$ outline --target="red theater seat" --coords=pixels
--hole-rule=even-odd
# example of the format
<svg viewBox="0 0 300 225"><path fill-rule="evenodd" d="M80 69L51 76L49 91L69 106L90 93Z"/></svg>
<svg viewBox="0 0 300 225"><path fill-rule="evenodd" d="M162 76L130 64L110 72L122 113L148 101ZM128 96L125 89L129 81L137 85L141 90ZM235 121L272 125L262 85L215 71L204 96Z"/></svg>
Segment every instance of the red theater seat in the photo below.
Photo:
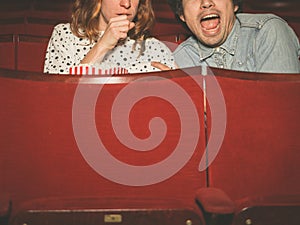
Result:
<svg viewBox="0 0 300 225"><path fill-rule="evenodd" d="M300 156L298 150L300 147L300 142L298 136L300 132L300 122L299 118L300 106L298 97L300 96L300 79L299 74L284 75L276 75L253 73L248 73L252 77L247 79L247 73L242 74L238 72L231 71L228 78L223 75L216 76L226 103L226 132L224 135L224 140L220 148L217 156L209 168L210 185L224 190L231 198L235 200L247 197L254 197L258 196L299 194L300 187L299 166ZM215 91L209 87L209 83L207 83L207 93ZM210 130L212 124L208 123ZM221 115L216 114L217 117Z"/></svg>
<svg viewBox="0 0 300 225"><path fill-rule="evenodd" d="M63 19L61 15L56 15L59 17L55 18L55 15L47 16L47 15L43 17L44 16L34 14L27 17L24 25L25 29L25 34L39 36L50 37L53 31L54 26L60 23L64 23L68 22L68 19Z"/></svg>
<svg viewBox="0 0 300 225"><path fill-rule="evenodd" d="M26 34L31 35L50 36L53 28L56 24L64 22L69 22L71 17L71 9L72 1L54 1L44 0L40 1L26 0L25 1L14 0L12 1L0 2L0 34Z"/></svg>
<svg viewBox="0 0 300 225"><path fill-rule="evenodd" d="M156 38L163 42L168 46L171 51L173 51L177 48L180 43L187 39L189 35L187 34L171 34L167 35L157 35Z"/></svg>
<svg viewBox="0 0 300 225"><path fill-rule="evenodd" d="M0 111L1 127L0 155L1 179L0 192L9 194L9 200L0 205L0 217L6 218L8 211L13 225L29 221L33 224L43 221L56 221L71 225L74 220L87 221L91 220L91 224L98 223L96 218L104 218L109 213L108 219L120 219L120 215L132 223L144 223L137 219L142 217L151 224L160 224L152 221L166 221L176 224L170 217L193 224L213 223L220 224L251 224L268 219L269 224L277 225L276 221L295 221L290 224L299 224L299 217L296 212L299 208L299 156L298 151L300 143L297 137L299 133L299 106L298 102L300 79L298 74L270 74L250 73L217 69L207 70L196 67L182 71L178 70L155 73L108 77L102 76L86 76L48 75L0 69L1 90L0 97L0 105L5 105L5 109ZM189 141L184 143L182 157L192 154L187 164L171 177L152 184L136 184L140 182L149 181L148 173L133 170L124 174L126 167L120 168L104 154L98 158L102 148L106 148L114 158L138 169L161 162L166 163L177 144L182 132ZM136 151L139 145L129 147L122 141L133 140L126 135L132 133L142 139L152 136L150 131L155 125L149 126L151 119L157 117L163 118L168 129L165 138L157 147L150 151ZM184 106L182 111L176 111L178 105L166 104L165 100L156 97L152 89L171 96L181 104L191 101L195 107L199 121L196 125L203 129L197 134L196 151L191 153L190 143L195 137L192 124L196 122L192 108ZM203 78L205 82L207 103L203 101L204 97L201 90ZM153 178L161 178L166 170L160 169ZM181 100L181 89L191 97ZM180 88L176 91L168 88L169 82ZM108 162L107 170L97 166ZM216 150L212 148L218 141L220 148ZM157 130L153 130L153 134L165 129L162 127ZM172 167L177 161L172 162L165 169ZM191 128L183 126L186 122L190 123ZM89 151L100 148L99 153ZM136 103L133 107L128 99ZM133 97L144 96L143 100ZM207 119L204 125L204 111ZM95 139L101 140L102 147ZM186 133L179 129L189 129ZM12 202L12 210L7 210ZM225 108L221 108L223 99ZM125 134L125 140L119 137ZM215 153L216 158L209 158ZM204 77L200 74L209 74Z"/></svg>
<svg viewBox="0 0 300 225"><path fill-rule="evenodd" d="M14 34L21 33L25 32L25 18L27 14L28 11L30 10L31 4L30 0L13 0L11 1L1 1L0 4L0 34Z"/></svg>
<svg viewBox="0 0 300 225"><path fill-rule="evenodd" d="M70 21L71 17L71 9L73 1L67 1L69 0L61 1L53 1L44 0L40 1L37 1L32 4L32 10L28 14L26 20L26 33L31 35L48 36L50 37L53 30L53 27L59 23L65 23Z"/></svg>
<svg viewBox="0 0 300 225"><path fill-rule="evenodd" d="M0 14L0 35L5 34L5 35L12 34L25 33L25 17L19 14L14 14L13 16L10 12L8 16L2 14L1 16Z"/></svg>
<svg viewBox="0 0 300 225"><path fill-rule="evenodd" d="M239 208L234 219L234 225L253 224L262 224L279 225L284 224L295 225L299 224L300 218L299 212L300 208L300 200L299 195L286 195L282 196L279 195L275 196L266 196L258 198L249 198L243 199L240 203Z"/></svg>
<svg viewBox="0 0 300 225"><path fill-rule="evenodd" d="M294 15L299 16L298 11L300 4L298 0L266 0L262 2L263 1L255 0L244 0L243 3L243 10L246 11L265 12L277 12L283 15Z"/></svg>
<svg viewBox="0 0 300 225"><path fill-rule="evenodd" d="M186 28L184 24L180 22L180 20L176 17L174 13L171 9L169 5L166 0L162 0L164 1L152 1L152 3L155 15L156 22L155 26L153 30L153 35L160 36L170 35L175 34L175 35L182 34L190 34L189 30Z"/></svg>
<svg viewBox="0 0 300 225"><path fill-rule="evenodd" d="M272 225L287 224L299 224L300 218L298 213L300 208L299 155L300 142L298 136L300 132L300 122L299 118L300 108L299 102L300 90L300 79L299 74L288 75L249 73L244 73L232 71L220 73L216 69L215 74L226 103L226 130L223 143L218 150L217 156L210 165L208 169L209 185L225 191L236 203L237 210L234 219L234 224L268 224ZM212 104L208 103L208 130L212 131L213 119L222 116L211 110ZM211 87L211 78L207 76L206 81L207 95L212 95L217 90ZM216 150L208 147L207 152ZM209 139L213 138L210 133Z"/></svg>
<svg viewBox="0 0 300 225"><path fill-rule="evenodd" d="M191 209L179 208L178 202L167 202L161 199L133 199L128 202L128 200L120 199L91 198L81 199L59 199L47 199L36 201L35 203L31 203L31 208L35 206L37 210L23 211L13 218L11 224L17 225L26 223L34 225L45 224L70 225L77 224L79 220L82 223L92 225L116 224L131 225L155 225L159 224L170 225L179 225L186 224L205 225L201 217ZM54 210L49 210L49 205L52 205ZM43 205L48 205L44 210L42 207ZM118 209L114 209L117 205Z"/></svg>
<svg viewBox="0 0 300 225"><path fill-rule="evenodd" d="M9 1L1 1L0 4L0 10L1 14L6 13L8 14L8 12L13 13L20 13L25 12L28 10L30 10L31 6L32 0L11 0Z"/></svg>
<svg viewBox="0 0 300 225"><path fill-rule="evenodd" d="M17 46L17 56L16 60L17 64L17 69L20 70L30 71L37 72L42 72L43 70L45 55L49 39L48 37L35 36L25 35L18 35Z"/></svg>
<svg viewBox="0 0 300 225"><path fill-rule="evenodd" d="M39 214L31 210L57 210L66 209L64 199L71 199L70 209L111 209L113 215L116 210L137 209L136 214L145 215L145 207L152 215L166 215L160 219L174 222L175 214L172 210L184 210L179 213L186 223L201 224L201 213L196 215L198 208L195 204L195 194L197 189L206 186L205 173L198 171L198 165L204 151L203 118L203 97L202 90L194 80L180 71L134 75L121 77L115 76L108 80L104 77L82 77L58 75L48 75L0 69L0 83L6 85L1 85L0 102L6 109L0 111L0 148L1 181L0 193L8 193L12 202L12 215L17 224L29 221L34 224L35 218L45 221L46 212ZM124 145L118 140L111 122L112 104L121 91L129 84L135 84L135 90L127 89L127 94L133 97L146 94L146 98L137 102L130 112L129 120L124 120L129 103L123 99L113 105L120 107L115 121L117 128L122 127L123 121L128 121L132 132L139 138L144 139L151 135L150 130L156 128L155 123L149 128L150 120L156 117L162 117L167 128L165 137L160 144L149 151L138 151ZM96 150L94 140L99 137L111 155L122 162L136 167L135 176L115 167L116 160L105 171L115 178L108 178L88 164L98 155L94 153L89 156L89 150ZM146 93L151 92L152 88L167 95L181 106L177 112L176 107L164 100ZM166 166L159 170L153 168L152 173L139 169L149 165ZM78 214L71 218L80 221L88 217L93 221L94 216L83 215ZM196 117L186 105L190 100L195 109ZM177 93L167 89L169 83L179 88ZM184 100L180 94L181 88L187 92L189 97ZM95 118L97 135L88 118ZM97 102L93 96L103 86ZM64 211L62 217L69 221L70 213ZM175 157L173 151L178 145L180 154ZM51 215L48 221L56 221L56 215ZM103 203L104 199L112 199L113 203ZM94 199L100 199L99 205L92 203ZM160 126L158 131L163 131L165 126ZM150 224L161 224L158 220ZM131 212L125 212L124 219ZM85 148L86 144L91 144L90 148ZM168 178L170 171L175 173ZM93 99L97 105L93 108ZM145 184L150 179L153 183ZM99 165L107 163L102 160ZM122 199L122 202L113 200L115 199ZM87 124L86 129L80 129ZM196 132L195 127L201 128ZM137 80L139 77L146 80ZM149 224L141 222L136 224ZM50 199L61 199L56 201Z"/></svg>
<svg viewBox="0 0 300 225"><path fill-rule="evenodd" d="M0 35L0 67L2 68L11 69L15 69L16 65L15 63L16 47L15 43L16 41L16 36L14 35Z"/></svg>

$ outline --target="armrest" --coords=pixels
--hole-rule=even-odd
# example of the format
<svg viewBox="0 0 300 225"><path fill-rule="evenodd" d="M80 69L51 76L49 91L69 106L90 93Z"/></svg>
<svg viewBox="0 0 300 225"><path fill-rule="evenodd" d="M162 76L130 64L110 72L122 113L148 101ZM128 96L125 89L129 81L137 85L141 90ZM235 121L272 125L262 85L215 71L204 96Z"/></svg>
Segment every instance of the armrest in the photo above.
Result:
<svg viewBox="0 0 300 225"><path fill-rule="evenodd" d="M5 194L1 193L0 194L0 225L7 225L8 223L11 212L12 206L9 196Z"/></svg>
<svg viewBox="0 0 300 225"><path fill-rule="evenodd" d="M236 208L235 204L226 193L219 189L215 188L202 188L197 190L196 195L196 201L202 211L203 214L206 222L206 224L212 224L216 225L220 224L224 225L231 224L233 219L234 214L236 210Z"/></svg>

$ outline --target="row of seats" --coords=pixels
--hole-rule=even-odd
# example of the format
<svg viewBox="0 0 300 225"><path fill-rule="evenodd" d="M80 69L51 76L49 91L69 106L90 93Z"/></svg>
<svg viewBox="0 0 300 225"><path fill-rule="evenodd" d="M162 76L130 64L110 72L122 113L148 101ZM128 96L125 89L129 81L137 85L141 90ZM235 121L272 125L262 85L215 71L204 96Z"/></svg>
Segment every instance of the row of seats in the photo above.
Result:
<svg viewBox="0 0 300 225"><path fill-rule="evenodd" d="M297 136L300 132L299 111L300 80L298 75L252 73L214 69L208 71L201 67L163 72L117 77L82 77L58 75L48 76L41 73L48 40L54 25L61 21L68 21L70 1L14 0L6 3L1 2L0 68L0 104L6 108L0 111L0 225L35 224L45 223L71 225L81 223L94 225L112 223L147 225L159 224L186 225L233 224L283 224L298 225L300 221L299 208L299 153L300 144ZM137 151L125 145L116 135L115 130L127 120L131 130L119 131L125 136L132 133L141 140L151 137L150 122L153 117L163 117L167 129L165 139L151 151ZM152 0L158 20L155 33L161 39L175 44L185 39L186 31L174 16L165 1ZM134 82L134 96L152 90L163 91L162 95L176 101L175 106L155 97L146 98L136 104L130 114L126 114L129 103L121 100L118 109L125 113L118 113L116 128L111 122L113 103L125 87ZM115 160L100 161L107 169L101 170L97 156L99 152L88 152L97 149L99 142L90 140L100 138ZM256 12L266 12L275 5L269 1L245 1L245 10ZM285 16L299 23L297 14L289 14L290 10L279 10L291 4L298 5L297 1L276 1L277 13L286 12ZM174 91L168 83L176 83L189 97L186 101L180 91ZM168 161L177 145L183 149L173 161ZM183 104L183 110L191 106L187 103L192 103L196 110L175 111L177 105ZM149 181L149 177L164 180L142 185L136 183ZM198 76L208 72L216 76ZM188 140L179 146L177 140ZM164 125L157 130L163 135ZM206 94L202 91L205 80ZM195 119L191 112L198 114ZM184 128L189 132L179 132ZM125 115L129 118L118 118Z"/></svg>
<svg viewBox="0 0 300 225"><path fill-rule="evenodd" d="M226 225L263 224L276 225L281 224L298 225L300 221L299 139L298 135L300 131L299 112L300 79L298 74L263 74L196 67L187 69L143 74L107 77L51 75L0 69L0 104L6 107L0 111L0 168L0 225L35 224L73 225L79 222L83 224L103 224L111 223L145 225L163 224L168 225L194 224L199 225L219 224ZM127 144L125 140L136 140Z"/></svg>
<svg viewBox="0 0 300 225"><path fill-rule="evenodd" d="M0 40L0 49L4 51L0 51L1 60L0 65L4 68L11 68L34 71L42 71L43 63L42 57L46 48L46 43L52 32L54 25L61 22L69 22L71 6L72 1L67 0L61 1L46 1L48 0L39 1L29 0L25 1L13 0L15 1L4 2L2 1L0 5L1 17L0 31L1 35ZM156 25L153 31L153 35L163 41L173 50L177 47L177 44L186 39L190 34L184 26L174 15L166 1L157 1L153 0L153 5L156 15ZM247 12L274 12L284 17L300 37L300 22L297 10L298 1L278 2L280 1L265 1L263 5L255 1L244 1L243 9ZM37 56L24 58L23 60L22 55L27 55L27 48L30 46L36 46L36 52L32 53ZM7 55L4 50L8 50L8 58Z"/></svg>
<svg viewBox="0 0 300 225"><path fill-rule="evenodd" d="M34 0L28 0L24 1L18 0L14 0L0 3L0 16L1 20L0 27L0 66L4 68L42 72L43 66L44 56L48 40L52 32L54 25L61 22L68 22L70 17L71 7L72 1L68 0L58 1L52 1L44 0L40 1ZM165 0L161 1L153 0L153 7L155 11L157 21L153 31L153 35L163 41L173 50L177 47L179 43L186 39L190 34L181 22L176 17ZM243 7L245 12L273 12L284 17L300 36L300 18L297 11L299 2L291 0L282 2L279 0L277 1L264 1L264 3L256 1L244 1ZM35 52L30 50L35 48Z"/></svg>
<svg viewBox="0 0 300 225"><path fill-rule="evenodd" d="M0 30L0 34L10 34L14 33L46 36L50 36L54 25L58 23L66 22L70 22L71 9L73 1L69 0L58 1L40 0L27 0L25 1L17 0L2 2L0 4L0 21L1 19ZM293 0L284 1L282 0L268 0L263 2L259 1L245 0L242 7L244 12L259 13L274 13L284 18L294 29L300 37L300 19L298 11L299 5L299 1ZM152 2L156 17L156 25L153 31L153 36L168 35L188 34L190 33L186 27L179 20L172 11L166 0L153 0Z"/></svg>
<svg viewBox="0 0 300 225"><path fill-rule="evenodd" d="M0 67L8 69L21 70L37 72L42 72L43 70L45 54L48 42L49 41L49 37L38 36L18 34L12 34L8 35L0 35Z"/></svg>
<svg viewBox="0 0 300 225"><path fill-rule="evenodd" d="M49 38L48 36L33 35L21 34L0 34L0 68L1 68L30 71L35 72L42 72L43 70L46 49L48 44ZM172 35L160 35L160 39L172 50L174 50L182 40L186 39L187 36L183 34L174 34Z"/></svg>
<svg viewBox="0 0 300 225"><path fill-rule="evenodd" d="M1 33L4 34L25 34L46 36L50 36L54 25L58 23L64 22L68 22L70 20L72 1L68 0L61 1L33 0L27 0L23 1L19 0L15 0L11 1L1 1L0 5Z"/></svg>
<svg viewBox="0 0 300 225"><path fill-rule="evenodd" d="M68 0L60 1L53 1L41 0L43 1L31 0L24 1L18 0L12 0L14 1L0 2L0 9L0 66L3 68L41 72L43 68L44 58L46 47L54 26L59 23L69 22L70 18L71 8L73 1ZM155 11L163 13L157 17L157 22L153 31L153 35L163 41L169 46L173 51L181 41L185 40L189 33L175 17L168 5L164 2L164 7L160 7L161 5L156 4Z"/></svg>
<svg viewBox="0 0 300 225"><path fill-rule="evenodd" d="M1 18L0 31L1 34L9 34L14 33L46 36L50 36L54 25L70 21L71 9L73 1L68 0L60 1L50 1L44 0L40 1L30 0L24 1L15 0L11 2L0 2L0 20ZM156 13L156 25L153 31L153 35L185 34L189 33L185 27L181 24L175 16L166 2L162 4L157 4L154 2L154 9Z"/></svg>

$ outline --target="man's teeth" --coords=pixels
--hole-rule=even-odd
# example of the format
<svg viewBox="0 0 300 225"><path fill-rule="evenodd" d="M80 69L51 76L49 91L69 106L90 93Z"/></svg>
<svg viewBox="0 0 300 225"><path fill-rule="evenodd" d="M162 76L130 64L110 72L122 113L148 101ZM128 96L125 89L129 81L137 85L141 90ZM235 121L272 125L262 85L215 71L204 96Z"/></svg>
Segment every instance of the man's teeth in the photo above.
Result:
<svg viewBox="0 0 300 225"><path fill-rule="evenodd" d="M218 18L219 16L215 14L211 14L209 15L208 15L202 18L202 19L206 20L207 19Z"/></svg>

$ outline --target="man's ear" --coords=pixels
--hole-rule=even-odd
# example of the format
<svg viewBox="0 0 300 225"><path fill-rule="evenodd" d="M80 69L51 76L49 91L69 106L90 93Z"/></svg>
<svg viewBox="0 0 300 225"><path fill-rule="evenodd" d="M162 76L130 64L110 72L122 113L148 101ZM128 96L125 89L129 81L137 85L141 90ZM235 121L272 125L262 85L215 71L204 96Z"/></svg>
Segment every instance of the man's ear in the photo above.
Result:
<svg viewBox="0 0 300 225"><path fill-rule="evenodd" d="M238 11L239 7L240 6L236 5L234 7L234 13L236 13Z"/></svg>
<svg viewBox="0 0 300 225"><path fill-rule="evenodd" d="M178 17L184 22L185 22L185 18L183 14L182 14Z"/></svg>

